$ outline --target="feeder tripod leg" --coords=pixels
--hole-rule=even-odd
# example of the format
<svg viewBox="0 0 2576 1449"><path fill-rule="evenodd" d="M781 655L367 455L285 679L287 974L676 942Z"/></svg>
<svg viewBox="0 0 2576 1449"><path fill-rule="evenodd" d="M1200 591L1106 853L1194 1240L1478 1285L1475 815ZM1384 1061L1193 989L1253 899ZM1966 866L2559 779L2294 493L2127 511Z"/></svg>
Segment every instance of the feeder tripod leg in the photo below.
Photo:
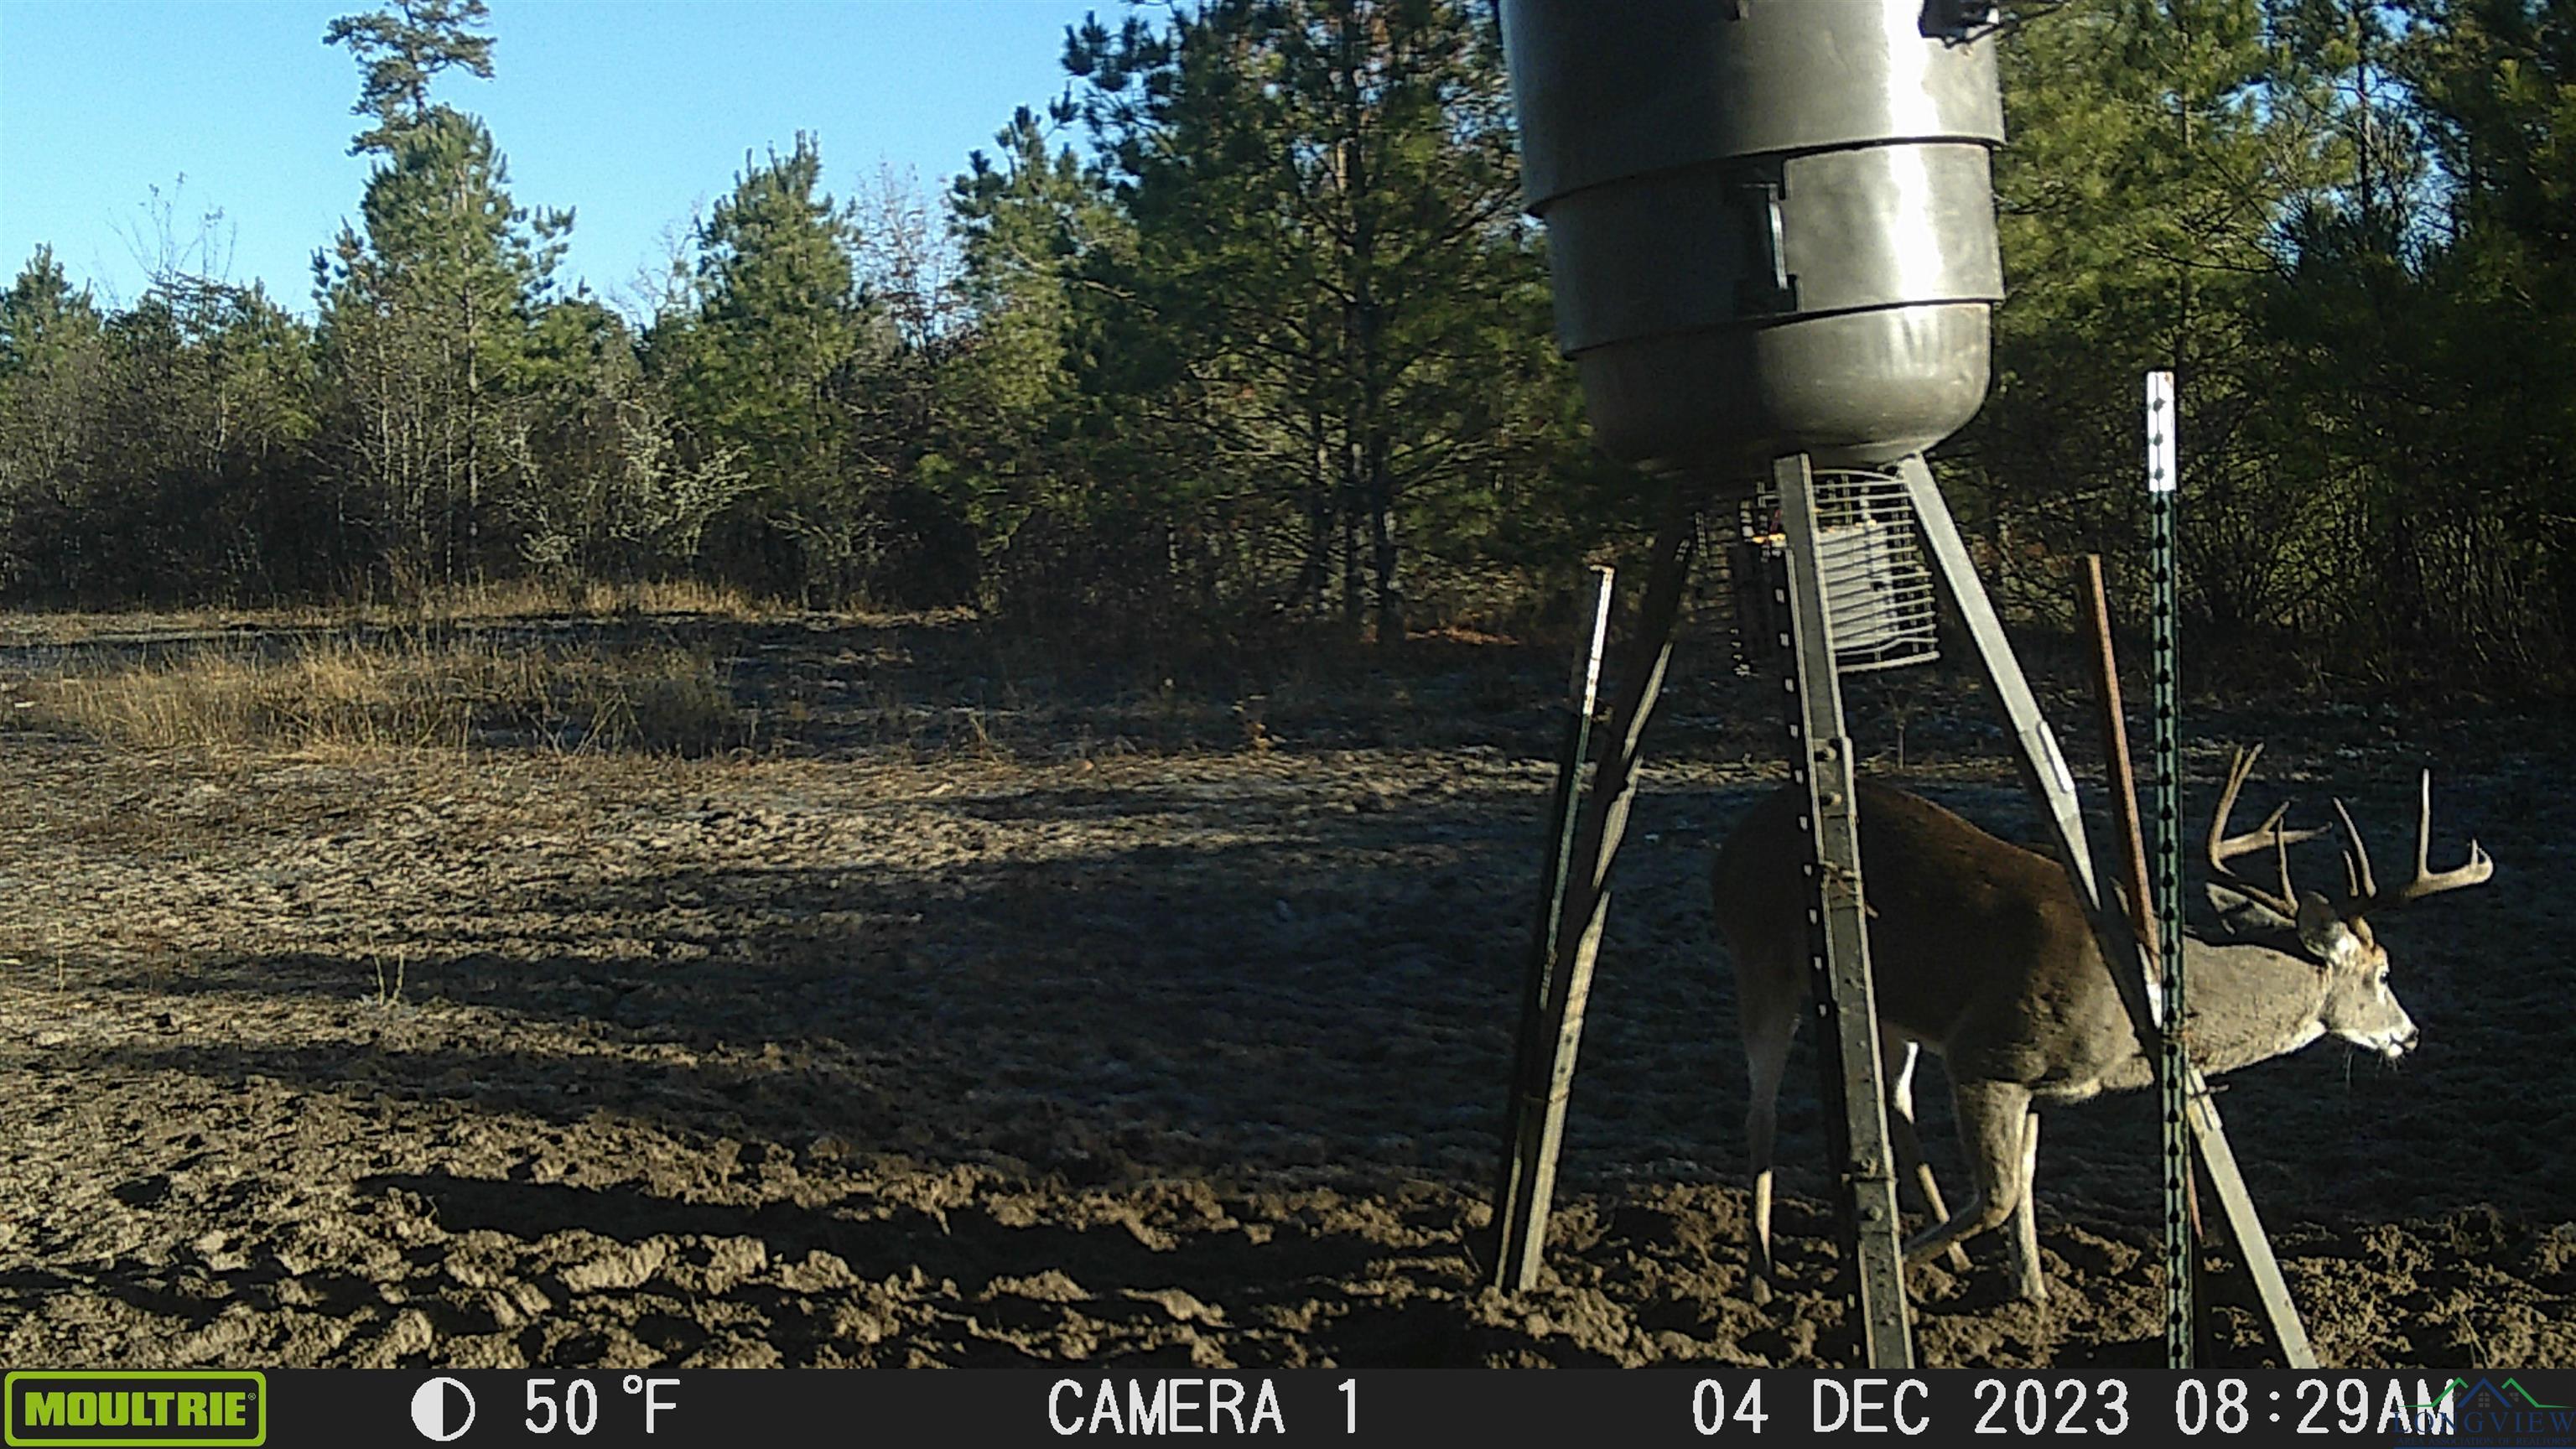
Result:
<svg viewBox="0 0 2576 1449"><path fill-rule="evenodd" d="M1843 1240L1853 1309L1861 1331L1862 1367L1877 1370L1913 1368L1897 1209L1868 949L1854 773L1837 674L1819 548L1820 530L1809 458L1800 453L1775 460L1773 474L1786 536L1786 611L1790 626L1790 686L1796 696L1791 766L1806 791L1811 969L1825 1103L1840 1153Z"/></svg>
<svg viewBox="0 0 2576 1449"><path fill-rule="evenodd" d="M1577 815L1573 845L1548 872L1543 920L1561 920L1563 928L1542 930L1532 956L1495 1215L1494 1285L1507 1292L1526 1291L1537 1282L1590 981L1610 901L1607 879L1630 815L1642 742L1671 657L1673 628L1686 582L1698 515L1685 486L1676 482L1673 501L1657 537L1624 679L1602 730L1603 751ZM1564 897L1561 912L1551 903L1560 890Z"/></svg>
<svg viewBox="0 0 2576 1449"><path fill-rule="evenodd" d="M2142 1048L2154 1059L2164 1047L2160 1004L2151 993L2151 975L2124 910L2105 910L2071 775L2024 676L1938 487L1919 454L1898 465L1935 566L1933 575L1971 635L1983 671L2013 730L2026 784L2045 807L2054 845L2087 913ZM2286 1368L2313 1368L2317 1363L2249 1193L2241 1178L2202 1073L2185 1065L2186 1115L2203 1170L2221 1203Z"/></svg>

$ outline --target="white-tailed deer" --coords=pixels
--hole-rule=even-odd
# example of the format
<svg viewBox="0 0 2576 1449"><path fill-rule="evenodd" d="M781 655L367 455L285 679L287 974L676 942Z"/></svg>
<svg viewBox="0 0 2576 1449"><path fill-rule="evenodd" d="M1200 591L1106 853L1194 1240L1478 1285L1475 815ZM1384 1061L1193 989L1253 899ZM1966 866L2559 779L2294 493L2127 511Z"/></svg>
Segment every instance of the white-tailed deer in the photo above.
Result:
<svg viewBox="0 0 2576 1449"><path fill-rule="evenodd" d="M1857 791L1872 973L1896 1171L1934 1223L1905 1245L1909 1265L1946 1252L1964 1268L1963 1241L2014 1218L2019 1292L2028 1300L2045 1297L2030 1198L2037 1151L2037 1107L2150 1085L2153 1077L2072 885L2056 861L2002 841L1915 795L1864 783ZM2187 936L2188 1044L2200 1069L2212 1075L2294 1051L2329 1033L2394 1060L2414 1044L2417 1028L2387 987L2388 959L2364 918L2372 912L2488 880L2494 866L2474 841L2462 867L2429 871L2430 771L2424 777L2413 879L2391 892L2376 887L2366 849L2340 802L2348 890L2338 899L2291 888L2286 847L2325 832L2282 830L2286 802L2255 830L2230 837L2226 821L2260 751L2238 751L2209 833L2206 852L2220 928ZM1776 1097L1810 983L1803 788L1791 787L1761 801L1718 851L1713 874L1715 917L1732 954L1752 1093L1746 1123L1753 1196L1753 1263L1768 1284ZM1958 1214L1946 1213L1914 1128L1911 1074L1923 1047L1943 1058L1975 1185ZM2253 852L2271 852L2280 865L2277 894L2236 876L2226 861Z"/></svg>

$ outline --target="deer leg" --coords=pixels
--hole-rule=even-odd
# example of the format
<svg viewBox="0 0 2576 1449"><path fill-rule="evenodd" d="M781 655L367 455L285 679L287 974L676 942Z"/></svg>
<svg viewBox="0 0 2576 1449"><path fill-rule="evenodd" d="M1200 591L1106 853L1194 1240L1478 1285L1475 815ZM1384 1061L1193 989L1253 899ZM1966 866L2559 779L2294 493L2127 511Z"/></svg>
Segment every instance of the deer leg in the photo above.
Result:
<svg viewBox="0 0 2576 1449"><path fill-rule="evenodd" d="M2039 1114L2034 1108L2025 1116L2022 1135L2020 1190L2014 1209L2014 1235L2018 1289L2021 1298L2035 1303L2045 1301L2046 1293L2039 1254L2033 1199L2039 1128Z"/></svg>
<svg viewBox="0 0 2576 1449"><path fill-rule="evenodd" d="M2030 1093L2017 1083L1966 1081L1953 1078L1953 1098L1976 1184L1973 1195L1954 1215L1908 1242L1904 1254L1909 1265L1925 1262L1952 1246L2003 1224L2022 1195L2025 1157L2025 1122L2030 1114Z"/></svg>
<svg viewBox="0 0 2576 1449"><path fill-rule="evenodd" d="M1912 1189L1930 1224L1937 1225L1949 1216L1921 1143L1914 1113L1913 1075L1920 1059L1920 1044L1882 1035L1882 1079L1887 1085L1888 1129L1900 1186ZM1970 1264L1965 1249L1954 1243L1947 1254L1954 1269L1964 1272Z"/></svg>
<svg viewBox="0 0 2576 1449"><path fill-rule="evenodd" d="M1777 1101L1797 1023L1794 1009L1767 1010L1750 1003L1740 1003L1750 1088L1745 1127L1752 1194L1752 1261L1756 1301L1766 1301L1775 1270L1771 1249L1771 1226L1774 1180L1772 1160L1776 1131Z"/></svg>

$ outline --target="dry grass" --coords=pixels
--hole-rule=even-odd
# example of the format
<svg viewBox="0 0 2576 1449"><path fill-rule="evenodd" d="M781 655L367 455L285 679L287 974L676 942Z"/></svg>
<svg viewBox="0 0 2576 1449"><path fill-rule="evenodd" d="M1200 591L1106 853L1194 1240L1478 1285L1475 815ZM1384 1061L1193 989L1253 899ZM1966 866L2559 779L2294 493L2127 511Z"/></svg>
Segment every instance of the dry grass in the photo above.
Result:
<svg viewBox="0 0 2576 1449"><path fill-rule="evenodd" d="M369 599L320 611L328 619L342 622L354 614L367 622L410 625L462 623L555 617L691 616L752 623L794 612L790 607L773 600L757 600L727 585L689 579L635 582L522 580L395 590L384 599Z"/></svg>
<svg viewBox="0 0 2576 1449"><path fill-rule="evenodd" d="M537 745L563 752L634 751L699 756L744 743L749 728L709 653L661 644L616 650L417 629L382 637L324 635L263 647L231 641L186 645L161 658L140 661L96 649L74 656L59 675L30 682L20 724L81 734L137 750L294 751Z"/></svg>
<svg viewBox="0 0 2576 1449"><path fill-rule="evenodd" d="M490 583L388 588L343 602L279 606L0 613L0 645L76 644L108 637L177 636L235 631L332 629L353 625L406 629L525 620L672 617L750 624L795 616L799 609L779 601L755 598L725 585L689 580L629 582L523 580Z"/></svg>

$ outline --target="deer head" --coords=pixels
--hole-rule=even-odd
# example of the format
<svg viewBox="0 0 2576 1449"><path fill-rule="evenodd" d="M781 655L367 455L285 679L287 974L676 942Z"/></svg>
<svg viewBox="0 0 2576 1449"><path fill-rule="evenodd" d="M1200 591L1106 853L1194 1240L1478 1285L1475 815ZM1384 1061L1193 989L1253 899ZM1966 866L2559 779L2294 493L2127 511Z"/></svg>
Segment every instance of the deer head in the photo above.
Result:
<svg viewBox="0 0 2576 1449"><path fill-rule="evenodd" d="M2240 939L2269 940L2275 950L2289 944L2324 977L2325 997L2317 1018L2324 1031L2394 1060L2416 1041L2416 1026L2388 987L2389 959L2366 918L2375 911L2392 910L2438 893L2483 883L2493 874L2493 862L2473 840L2466 864L2440 873L2429 870L2430 770L2422 775L2414 877L2403 886L2386 892L2377 887L2365 842L2340 799L2333 802L2345 836L2346 890L2337 898L2292 887L2286 847L2326 834L2323 829L2292 831L2280 828L2290 805L2283 803L2256 830L2233 836L2226 834L2227 818L2262 749L2237 749L2209 833L2206 852L2215 903L2223 920ZM2266 848L2275 856L2280 881L2277 894L2236 875L2225 862ZM2218 899L2219 891L2235 896L2235 903Z"/></svg>

